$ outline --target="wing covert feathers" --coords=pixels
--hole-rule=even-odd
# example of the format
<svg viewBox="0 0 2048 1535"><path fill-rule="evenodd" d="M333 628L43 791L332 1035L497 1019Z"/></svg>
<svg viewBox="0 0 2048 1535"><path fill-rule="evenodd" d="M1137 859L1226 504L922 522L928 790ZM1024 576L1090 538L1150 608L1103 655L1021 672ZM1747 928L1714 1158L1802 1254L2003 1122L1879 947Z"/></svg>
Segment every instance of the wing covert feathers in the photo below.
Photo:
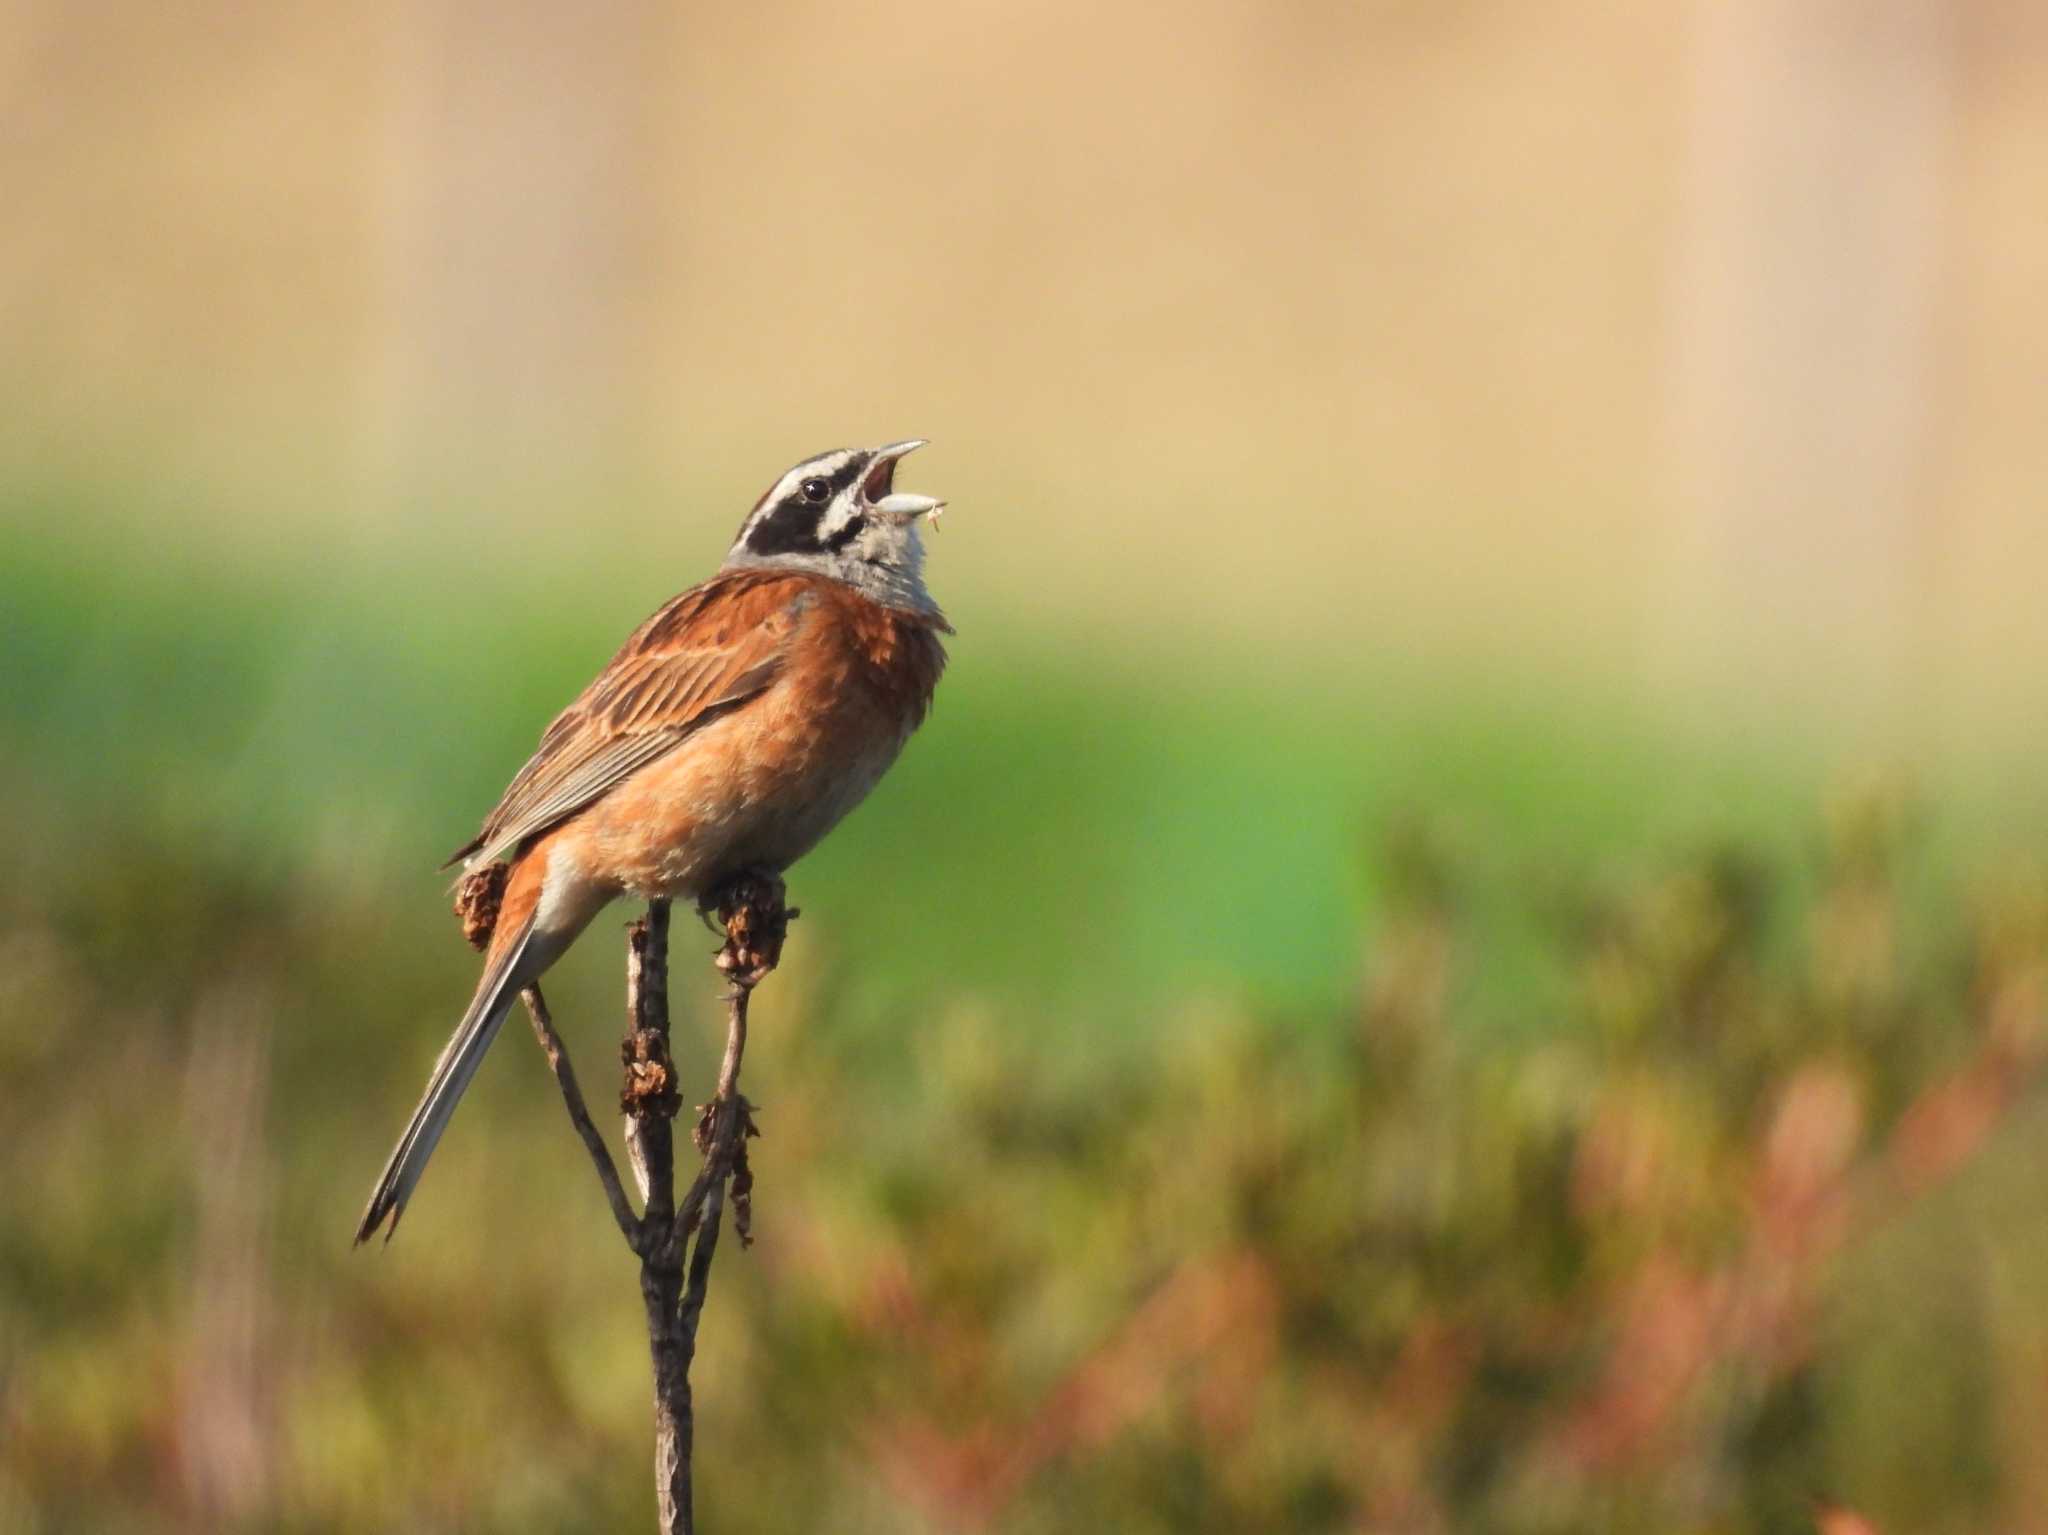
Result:
<svg viewBox="0 0 2048 1535"><path fill-rule="evenodd" d="M784 666L790 641L811 598L806 578L766 572L724 575L673 598L640 626L594 681L547 729L534 756L521 768L475 839L449 859L472 867L513 852L527 839L574 815L671 750L712 719L743 705L770 687Z"/></svg>

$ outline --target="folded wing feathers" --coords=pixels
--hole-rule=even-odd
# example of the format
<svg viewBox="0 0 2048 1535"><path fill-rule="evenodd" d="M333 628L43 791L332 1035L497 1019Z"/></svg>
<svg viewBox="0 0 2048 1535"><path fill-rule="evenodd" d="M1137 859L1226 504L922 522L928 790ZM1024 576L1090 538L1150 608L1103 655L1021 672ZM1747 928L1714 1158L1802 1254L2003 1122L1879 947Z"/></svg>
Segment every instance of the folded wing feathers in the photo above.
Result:
<svg viewBox="0 0 2048 1535"><path fill-rule="evenodd" d="M687 728L637 736L611 742L543 785L545 797L519 805L516 819L495 828L468 861L471 866L494 861L527 839L595 801L640 768L668 752L690 732Z"/></svg>
<svg viewBox="0 0 2048 1535"><path fill-rule="evenodd" d="M520 769L475 841L456 855L468 868L492 861L604 796L631 775L674 748L711 719L767 689L779 671L804 598L774 606L729 641L722 625L712 643L665 647L690 638L691 622L675 623L677 616L701 622L705 605L672 604L643 627L581 697L550 724L535 755ZM652 640L667 644L653 652L637 649Z"/></svg>

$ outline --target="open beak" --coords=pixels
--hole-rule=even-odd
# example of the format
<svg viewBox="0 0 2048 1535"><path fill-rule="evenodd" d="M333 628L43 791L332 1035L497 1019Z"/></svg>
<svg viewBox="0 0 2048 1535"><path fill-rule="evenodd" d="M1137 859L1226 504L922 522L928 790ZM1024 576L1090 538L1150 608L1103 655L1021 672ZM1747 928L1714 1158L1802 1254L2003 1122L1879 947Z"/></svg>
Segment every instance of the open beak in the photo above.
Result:
<svg viewBox="0 0 2048 1535"><path fill-rule="evenodd" d="M925 439L911 439L876 449L874 460L863 481L862 494L873 512L905 523L919 517L935 517L946 504L942 501L928 496L894 491L893 482L897 463L911 452L925 445Z"/></svg>

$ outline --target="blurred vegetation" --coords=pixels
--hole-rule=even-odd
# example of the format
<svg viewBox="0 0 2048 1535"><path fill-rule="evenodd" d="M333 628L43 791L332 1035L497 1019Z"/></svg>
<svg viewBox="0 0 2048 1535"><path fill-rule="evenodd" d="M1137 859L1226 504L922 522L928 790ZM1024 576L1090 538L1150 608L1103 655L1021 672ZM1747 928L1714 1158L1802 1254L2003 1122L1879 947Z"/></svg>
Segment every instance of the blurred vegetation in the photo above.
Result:
<svg viewBox="0 0 2048 1535"><path fill-rule="evenodd" d="M717 1529L1800 1531L1825 1495L1901 1530L2020 1528L2048 1499L2030 1449L2048 1403L2048 1264L2037 1216L2048 1125L2030 1088L2048 1027L2048 874L2036 839L1944 844L1953 814L1884 778L1799 804L1789 780L1747 796L1714 834L1640 819L1702 790L1648 743L1603 753L1458 700L1355 736L1340 694L1317 726L1285 726L1298 694L1270 700L1249 737L1168 689L1136 733L1116 678L1036 675L1029 651L968 643L937 717L893 781L793 883L808 914L757 1012L759 1245L720 1263L698 1368L702 1506ZM593 656L546 652L554 631L466 640L454 614L400 632L343 578L305 592L98 570L51 555L16 566L4 774L25 836L0 881L0 1530L619 1529L647 1518L645 1358L630 1270L533 1051L508 1033L390 1249L350 1255L345 1237L367 1183L467 982L469 962L426 869ZM603 922L564 969L555 1004L595 1098L607 1089L621 957ZM719 1028L694 929L680 923L675 967L688 1082L708 1083ZM513 700L464 697L485 648Z"/></svg>
<svg viewBox="0 0 2048 1535"><path fill-rule="evenodd" d="M769 474L828 443L930 435L915 485L953 501L933 580L961 632L935 714L874 798L793 874L805 920L754 1016L759 1245L720 1259L697 1370L706 1526L719 1531L1806 1531L1830 1498L1886 1530L2048 1532L2048 1278L2038 1060L2048 979L2042 356L2048 345L2048 7L1749 4L1005 6L761 7L24 3L0 12L11 236L0 253L0 1401L0 1532L613 1530L647 1523L648 1370L632 1275L543 1069L515 1030L485 1068L392 1248L351 1254L352 1220L475 974L433 870L627 628L711 563ZM621 1023L618 929L608 916L548 982L594 1103ZM685 1080L704 1092L719 1039L706 937L677 924Z"/></svg>

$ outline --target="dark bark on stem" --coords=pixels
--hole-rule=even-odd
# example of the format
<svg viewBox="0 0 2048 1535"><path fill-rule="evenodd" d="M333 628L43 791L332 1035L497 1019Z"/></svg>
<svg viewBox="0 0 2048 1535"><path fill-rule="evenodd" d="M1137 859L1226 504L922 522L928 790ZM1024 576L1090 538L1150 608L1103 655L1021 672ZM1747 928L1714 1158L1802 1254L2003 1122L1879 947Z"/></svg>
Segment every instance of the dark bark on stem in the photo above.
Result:
<svg viewBox="0 0 2048 1535"><path fill-rule="evenodd" d="M641 1225L645 1239L634 1246L641 1259L640 1284L647 1320L654 1391L654 1464L659 1528L666 1535L693 1530L691 1467L693 1412L688 1374L690 1359L677 1332L683 1277L680 1265L665 1258L674 1214L673 1118L680 1104L670 1050L667 981L669 903L653 901L645 918L629 925L627 969L628 1034L621 1049L626 1072L620 1104L627 1117L627 1137L647 1202Z"/></svg>
<svg viewBox="0 0 2048 1535"><path fill-rule="evenodd" d="M676 1268L651 1256L642 1260L641 1287L647 1318L654 1383L654 1465L659 1529L666 1535L686 1535L693 1530L692 1455L694 1420L689 1371L694 1352L693 1340L684 1340L679 1329L682 1277Z"/></svg>
<svg viewBox="0 0 2048 1535"><path fill-rule="evenodd" d="M675 1199L673 1119L681 1104L670 1049L667 986L668 902L651 901L646 917L628 926L627 978L628 1032L622 1048L626 1074L621 1096L631 1161L646 1204L635 1218L611 1155L591 1121L572 1070L537 987L524 993L536 1032L554 1071L573 1125L587 1147L619 1228L638 1257L655 1392L655 1465L659 1528L666 1535L688 1535L694 1528L692 1501L693 1408L689 1375L729 1183L736 1232L745 1246L750 1239L752 1177L746 1154L746 1138L757 1134L750 1107L738 1090L751 989L777 965L788 922L798 914L784 905L784 887L778 877L748 875L732 880L706 903L716 908L728 938L714 962L730 980L727 1041L715 1098L701 1108L693 1139L706 1161L680 1203Z"/></svg>
<svg viewBox="0 0 2048 1535"><path fill-rule="evenodd" d="M627 1035L622 1047L625 1076L620 1105L626 1117L626 1136L646 1208L648 1230L665 1229L673 1214L674 1171L672 1121L680 1106L677 1079L669 1049L668 970L669 902L653 901L645 918L627 927Z"/></svg>

